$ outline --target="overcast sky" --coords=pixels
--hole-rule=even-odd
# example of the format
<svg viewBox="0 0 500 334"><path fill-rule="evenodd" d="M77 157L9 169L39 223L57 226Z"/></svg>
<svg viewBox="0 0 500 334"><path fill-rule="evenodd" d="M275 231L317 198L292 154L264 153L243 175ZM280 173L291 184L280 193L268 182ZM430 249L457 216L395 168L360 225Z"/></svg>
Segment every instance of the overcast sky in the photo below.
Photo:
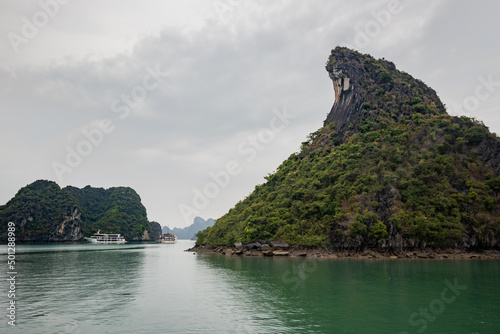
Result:
<svg viewBox="0 0 500 334"><path fill-rule="evenodd" d="M151 220L170 227L190 225L195 216L217 219L244 198L306 140L308 134L320 128L334 101L333 87L324 66L331 49L340 45L393 61L398 68L425 82L436 90L452 115L463 114L481 119L493 132L500 133L500 64L499 21L500 4L496 1L354 1L310 0L306 1L232 0L135 1L127 0L48 0L34 1L0 0L0 109L1 117L0 204L7 203L21 187L40 179L54 180L62 187L67 185L103 187L130 186L138 192Z"/></svg>

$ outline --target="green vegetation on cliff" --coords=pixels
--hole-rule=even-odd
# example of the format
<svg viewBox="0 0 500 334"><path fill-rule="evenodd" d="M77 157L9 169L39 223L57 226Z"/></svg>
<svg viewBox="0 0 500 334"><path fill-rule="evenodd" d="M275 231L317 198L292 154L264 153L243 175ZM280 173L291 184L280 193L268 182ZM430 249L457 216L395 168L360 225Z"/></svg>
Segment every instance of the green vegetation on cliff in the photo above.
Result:
<svg viewBox="0 0 500 334"><path fill-rule="evenodd" d="M500 238L500 185L499 138L480 122L466 117L454 117L447 115L435 92L420 81L396 69L392 63L338 47L332 53L327 64L327 69L334 83L336 101L323 127L309 136L309 140L303 143L301 152L292 155L251 194L218 220L216 224L198 234L198 245L230 245L238 241L245 243L262 239L274 239L307 246L327 245L337 248L381 247L386 248L437 247L474 247L483 248L498 247Z"/></svg>
<svg viewBox="0 0 500 334"><path fill-rule="evenodd" d="M70 196L54 182L39 180L29 185L20 189L14 198L9 201L6 205L0 207L0 240L7 240L7 225L9 221L16 222L16 240L21 240L34 241L38 240L57 241L63 241L69 239L78 239L82 237L80 229L80 225L81 221L79 216L80 208L76 200Z"/></svg>
<svg viewBox="0 0 500 334"><path fill-rule="evenodd" d="M148 221L145 207L142 204L139 195L132 189L128 187L117 187L106 189L87 186L81 189L69 186L63 189L72 195L79 203L83 213L83 217L85 224L82 225L82 231L84 235L90 235L99 230L103 233L110 233L119 231L127 240L142 239L145 229L151 237L157 237L161 231L152 231Z"/></svg>
<svg viewBox="0 0 500 334"><path fill-rule="evenodd" d="M118 187L109 189L86 187L82 189L70 186L62 189L52 181L39 180L19 190L13 199L5 205L0 207L0 240L5 239L7 222L12 221L16 223L16 238L20 241L75 241L91 235L99 230L103 233L121 233L128 240L153 240L160 234L161 228L159 224L147 220L146 210L142 204L139 196L133 189L126 187Z"/></svg>

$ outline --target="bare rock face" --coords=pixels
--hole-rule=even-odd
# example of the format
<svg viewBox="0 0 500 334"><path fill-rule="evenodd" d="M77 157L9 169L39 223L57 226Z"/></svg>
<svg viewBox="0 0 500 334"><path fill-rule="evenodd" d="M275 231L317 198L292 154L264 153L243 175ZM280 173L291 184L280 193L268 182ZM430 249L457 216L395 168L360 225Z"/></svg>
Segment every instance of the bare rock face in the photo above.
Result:
<svg viewBox="0 0 500 334"><path fill-rule="evenodd" d="M478 153L481 160L492 167L497 173L500 173L500 143L496 143L491 140L487 139L480 143L478 147Z"/></svg>
<svg viewBox="0 0 500 334"><path fill-rule="evenodd" d="M271 247L273 247L285 249L289 248L289 247L288 243L280 241L271 241L270 244Z"/></svg>
<svg viewBox="0 0 500 334"><path fill-rule="evenodd" d="M409 105L416 96L425 96L421 103L435 114L446 114L445 109L435 91L419 80L415 79L403 72L398 71L393 63L384 59L376 60L372 57L343 47L337 47L332 51L326 66L329 76L332 80L335 93L335 102L324 124L334 123L336 130L344 135L349 129L357 128L366 119L375 119L385 110L401 110L400 117L410 118L416 111L409 106L400 106L400 102L407 101Z"/></svg>
<svg viewBox="0 0 500 334"><path fill-rule="evenodd" d="M84 236L81 230L81 225L82 221L81 218L81 214L78 208L74 208L64 219L56 228L53 234L52 241L76 241L82 239Z"/></svg>
<svg viewBox="0 0 500 334"><path fill-rule="evenodd" d="M331 122L335 123L337 129L345 130L351 123L356 123L361 106L364 99L362 89L360 89L360 80L363 76L363 73L354 65L359 61L354 54L348 54L349 60L353 62L351 65L344 61L337 60L328 67L329 76L332 80L335 94L335 102L330 113L327 118L326 122Z"/></svg>
<svg viewBox="0 0 500 334"><path fill-rule="evenodd" d="M52 229L49 235L42 237L35 231L29 229L25 229L23 225L21 229L23 237L22 241L46 241L55 242L78 241L84 238L81 227L82 225L81 213L77 207L68 208L66 212L62 214L60 220L52 222Z"/></svg>
<svg viewBox="0 0 500 334"><path fill-rule="evenodd" d="M337 68L333 68L332 72L329 75L333 82L335 94L335 100L338 101L342 92L342 97L348 96L347 92L351 90L352 86L351 84L350 86L350 78L344 73L343 73L342 69Z"/></svg>

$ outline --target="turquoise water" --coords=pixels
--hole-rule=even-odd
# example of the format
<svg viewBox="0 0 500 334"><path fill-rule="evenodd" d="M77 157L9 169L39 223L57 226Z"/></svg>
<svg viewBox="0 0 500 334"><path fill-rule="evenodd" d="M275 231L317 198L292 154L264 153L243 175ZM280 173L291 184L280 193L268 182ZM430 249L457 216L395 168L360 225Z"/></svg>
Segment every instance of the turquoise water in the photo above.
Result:
<svg viewBox="0 0 500 334"><path fill-rule="evenodd" d="M6 245L0 245L0 282L1 304L0 333L282 333L465 333L469 334L500 333L500 260L388 260L261 258L202 255L183 251L194 244L190 241L179 241L173 245L140 244L118 245L64 244L18 245L16 257L16 327L7 325L8 290Z"/></svg>

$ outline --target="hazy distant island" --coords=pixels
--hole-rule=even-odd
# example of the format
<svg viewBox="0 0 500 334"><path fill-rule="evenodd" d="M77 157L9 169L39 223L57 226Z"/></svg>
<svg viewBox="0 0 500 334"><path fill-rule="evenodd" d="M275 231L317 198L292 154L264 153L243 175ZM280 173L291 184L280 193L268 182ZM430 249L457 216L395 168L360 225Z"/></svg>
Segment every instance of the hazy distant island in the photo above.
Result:
<svg viewBox="0 0 500 334"><path fill-rule="evenodd" d="M335 102L322 127L303 142L300 152L292 154L248 196L217 221L214 226L200 232L194 250L231 254L264 255L366 254L381 253L394 256L418 256L427 257L439 254L476 251L497 254L500 247L500 139L479 120L463 116L450 116L435 91L419 80L397 69L392 62L372 57L343 47L337 47L331 52L325 68L333 82Z"/></svg>
<svg viewBox="0 0 500 334"><path fill-rule="evenodd" d="M171 233L176 234L179 240L195 240L197 233L205 229L214 225L216 220L209 218L211 219L205 220L200 217L196 217L193 223L187 227L183 228L179 228L175 227L176 228L171 229L167 226L162 227L162 233Z"/></svg>
<svg viewBox="0 0 500 334"><path fill-rule="evenodd" d="M16 242L52 242L83 241L85 236L89 236L100 230L101 233L121 233L127 241L155 241L162 231L159 223L148 221L145 207L141 202L141 197L130 187L115 187L106 189L87 186L82 189L70 186L61 189L55 182L44 180L39 180L22 188L18 192L6 205L0 206L0 241L7 242L7 222L14 222L16 229Z"/></svg>

